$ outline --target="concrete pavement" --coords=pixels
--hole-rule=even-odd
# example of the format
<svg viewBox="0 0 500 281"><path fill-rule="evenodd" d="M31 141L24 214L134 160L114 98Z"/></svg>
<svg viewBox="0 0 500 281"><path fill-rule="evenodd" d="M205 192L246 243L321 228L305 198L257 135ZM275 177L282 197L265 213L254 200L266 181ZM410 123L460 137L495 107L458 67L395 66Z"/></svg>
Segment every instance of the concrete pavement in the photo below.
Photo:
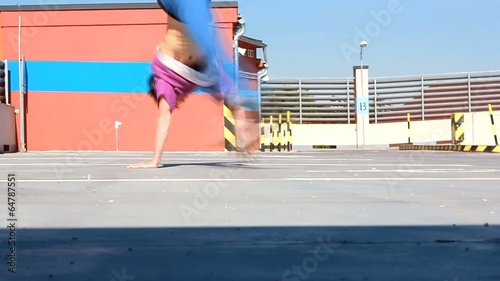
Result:
<svg viewBox="0 0 500 281"><path fill-rule="evenodd" d="M150 153L104 152L78 153L52 152L0 155L2 198L7 197L7 173L14 172L16 183L16 274L8 273L7 256L0 274L0 280L382 280L500 280L500 203L500 155L456 152L380 150L350 150L257 153L252 159L242 159L233 154L215 153L167 153L164 157L164 167L156 170L126 170L124 165L148 159ZM9 255L9 228L2 228L1 251ZM5 198L0 218L8 226L8 206Z"/></svg>

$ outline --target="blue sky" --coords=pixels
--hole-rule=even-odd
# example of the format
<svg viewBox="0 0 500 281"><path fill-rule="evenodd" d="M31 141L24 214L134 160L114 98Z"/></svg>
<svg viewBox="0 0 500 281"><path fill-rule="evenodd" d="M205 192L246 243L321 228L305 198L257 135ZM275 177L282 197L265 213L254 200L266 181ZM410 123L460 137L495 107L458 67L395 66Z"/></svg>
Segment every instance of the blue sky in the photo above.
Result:
<svg viewBox="0 0 500 281"><path fill-rule="evenodd" d="M352 66L359 64L359 41L364 39L370 44L364 51L364 64L370 65L370 76L391 76L453 72L500 70L500 35L500 19L497 14L500 9L500 1L496 0L339 0L239 0L240 12L247 22L247 36L262 39L268 46L270 77L343 77L352 76ZM150 2L152 0L73 0L2 0L2 4L16 4L20 1L24 4L58 3L79 2L77 3Z"/></svg>

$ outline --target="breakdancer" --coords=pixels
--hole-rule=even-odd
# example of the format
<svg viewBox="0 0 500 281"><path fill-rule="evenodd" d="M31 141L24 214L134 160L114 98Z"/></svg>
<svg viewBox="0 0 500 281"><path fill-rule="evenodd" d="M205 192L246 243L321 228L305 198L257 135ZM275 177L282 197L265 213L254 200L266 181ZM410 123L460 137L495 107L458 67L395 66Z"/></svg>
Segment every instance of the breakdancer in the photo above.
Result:
<svg viewBox="0 0 500 281"><path fill-rule="evenodd" d="M156 128L153 157L151 161L143 162L127 166L129 168L159 168L170 125L172 113L186 97L196 89L204 89L218 99L226 99L235 119L237 140L240 144L236 150L243 152L250 152L252 142L259 136L253 136L248 129L253 121L246 118L242 102L238 94L238 89L234 89L234 78L222 68L222 60L229 58L223 49L220 39L212 27L210 0L157 0L159 5L168 14L168 24L166 32L157 47L152 63L153 75L150 80L151 88L151 94L158 106L158 114L156 122Z"/></svg>

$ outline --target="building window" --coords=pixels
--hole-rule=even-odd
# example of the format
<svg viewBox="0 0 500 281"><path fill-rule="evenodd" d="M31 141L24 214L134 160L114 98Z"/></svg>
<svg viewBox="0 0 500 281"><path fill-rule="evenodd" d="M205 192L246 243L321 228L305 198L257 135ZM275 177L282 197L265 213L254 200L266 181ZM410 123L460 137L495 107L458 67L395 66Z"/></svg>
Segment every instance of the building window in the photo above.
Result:
<svg viewBox="0 0 500 281"><path fill-rule="evenodd" d="M249 57L253 58L255 56L254 51L255 50L248 50L248 57Z"/></svg>

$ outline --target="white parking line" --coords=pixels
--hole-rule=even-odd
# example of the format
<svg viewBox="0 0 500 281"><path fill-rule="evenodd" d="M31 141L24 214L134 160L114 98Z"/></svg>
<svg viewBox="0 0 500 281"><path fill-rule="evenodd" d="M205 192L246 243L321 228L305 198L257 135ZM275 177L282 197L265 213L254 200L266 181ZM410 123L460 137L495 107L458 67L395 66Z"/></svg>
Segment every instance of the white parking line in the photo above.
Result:
<svg viewBox="0 0 500 281"><path fill-rule="evenodd" d="M282 167L293 166L351 166L378 167L399 167L397 168L406 167L472 167L472 165L460 164L409 164L387 163L380 164L372 163L374 164L360 163L294 163L272 162L246 163L242 162L236 163L232 162L216 161L211 162L203 161L198 161L196 162L167 162L163 165L169 166L167 165L199 165L216 163L222 165L241 165L241 167L248 166L256 166L267 167L278 166ZM56 163L52 162L40 163L0 163L0 166L55 166L59 167L76 166L124 166L132 163ZM185 161L187 159L181 159Z"/></svg>
<svg viewBox="0 0 500 281"><path fill-rule="evenodd" d="M21 158L23 157L4 158L0 157L0 160L19 161L42 161L40 160L48 161L62 161L66 162L79 161L110 160L149 160L151 156L135 157L71 157L39 157ZM278 161L288 161L291 159L300 159L300 161L362 161L364 162L369 161L373 161L373 159L365 158L360 159L352 158L315 158L307 156L294 157L290 156L259 156L254 159L259 160L265 159L265 161L269 161L275 159ZM222 156L213 157L213 156L205 158L201 157L174 157L176 158L166 157L163 159L166 161L180 161L199 160L204 161L224 159L225 160L236 160L240 158L221 155Z"/></svg>
<svg viewBox="0 0 500 281"><path fill-rule="evenodd" d="M410 169L404 170L406 169L382 170L375 170L370 170L308 170L305 172L312 173L346 173L344 172L353 173L446 173L450 172L471 173L487 173L496 172L500 171L500 170L496 169L469 170L461 169Z"/></svg>
<svg viewBox="0 0 500 281"><path fill-rule="evenodd" d="M267 179L263 178L258 179L252 178L230 178L226 179L206 178L200 178L196 179L190 178L173 178L155 179L133 178L127 179L123 178L107 179L91 179L90 181L87 179L36 179L28 180L18 179L17 182L24 183L83 183L114 182L128 182L132 183L139 182L216 182L220 181L229 182L273 182L277 181L281 182L286 181L314 181L319 182L352 181L367 181L371 182L380 181L388 181L395 182L399 181L403 182L414 181L500 181L500 177L491 177L487 178L473 177L459 177L437 178L427 177L417 178L419 177L409 178L386 177L380 178L359 178L355 177L351 178L309 178L271 178ZM4 183L8 180L0 180L0 181Z"/></svg>
<svg viewBox="0 0 500 281"><path fill-rule="evenodd" d="M141 156L130 157L75 157L69 156L67 157L28 157L30 158L18 157L4 158L0 157L0 160L19 160L28 161L49 160L100 160L118 160L123 159L121 160L138 159L144 159L148 157L148 156L139 157ZM186 159L184 158L177 158L180 159Z"/></svg>

